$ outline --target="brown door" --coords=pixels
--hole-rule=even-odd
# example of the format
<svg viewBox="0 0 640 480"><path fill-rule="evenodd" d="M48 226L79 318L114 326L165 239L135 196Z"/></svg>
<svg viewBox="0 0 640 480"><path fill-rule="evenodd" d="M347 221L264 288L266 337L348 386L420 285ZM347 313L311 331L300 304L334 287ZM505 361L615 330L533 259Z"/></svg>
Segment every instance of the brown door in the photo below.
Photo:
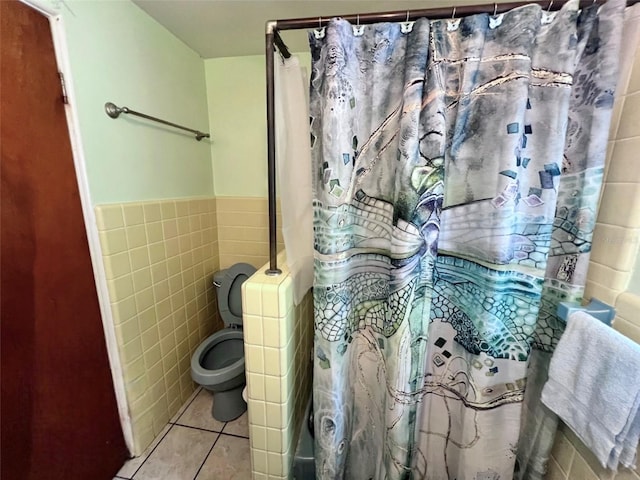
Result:
<svg viewBox="0 0 640 480"><path fill-rule="evenodd" d="M16 1L0 0L0 82L1 272L1 480L110 480L122 465L127 455L118 415L75 173L49 24L46 18L31 8Z"/></svg>

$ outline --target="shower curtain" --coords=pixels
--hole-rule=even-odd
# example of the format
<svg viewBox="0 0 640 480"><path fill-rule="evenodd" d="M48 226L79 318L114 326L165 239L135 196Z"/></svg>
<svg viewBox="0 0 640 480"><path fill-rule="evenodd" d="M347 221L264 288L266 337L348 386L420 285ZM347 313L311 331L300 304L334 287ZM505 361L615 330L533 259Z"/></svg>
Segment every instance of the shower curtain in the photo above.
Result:
<svg viewBox="0 0 640 480"><path fill-rule="evenodd" d="M583 291L601 181L615 83L623 0L579 10L575 0L553 14L532 4L495 16L483 14L457 19L355 27L338 18L310 35L312 66L310 109L314 200L314 297L315 319L314 390L316 471L319 479L506 479L542 468L551 446L556 421L537 407L536 382L544 382L546 360L563 330L554 312L559 301L579 301ZM529 388L526 422L521 421L527 381Z"/></svg>

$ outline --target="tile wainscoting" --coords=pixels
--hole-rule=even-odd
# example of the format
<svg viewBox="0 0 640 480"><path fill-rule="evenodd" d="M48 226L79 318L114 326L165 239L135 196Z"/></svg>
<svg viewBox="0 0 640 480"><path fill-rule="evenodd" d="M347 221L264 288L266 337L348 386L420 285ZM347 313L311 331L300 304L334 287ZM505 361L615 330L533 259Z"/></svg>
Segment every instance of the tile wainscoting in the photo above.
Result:
<svg viewBox="0 0 640 480"><path fill-rule="evenodd" d="M123 369L128 406L134 434L134 455L140 455L165 426L167 422L196 387L190 376L190 359L193 352L205 337L224 327L219 317L212 277L214 272L240 262L246 262L258 268L268 261L268 205L266 197L212 197L162 200L151 202L98 205L95 209L120 357ZM310 297L305 300L306 313L312 308ZM283 249L282 235L278 232L278 248Z"/></svg>
<svg viewBox="0 0 640 480"><path fill-rule="evenodd" d="M152 202L100 205L95 208L120 358L123 368L127 401L134 434L134 455L141 454L196 388L190 377L190 357L204 338L223 326L219 319L212 276L219 267L216 207L215 198L192 198Z"/></svg>

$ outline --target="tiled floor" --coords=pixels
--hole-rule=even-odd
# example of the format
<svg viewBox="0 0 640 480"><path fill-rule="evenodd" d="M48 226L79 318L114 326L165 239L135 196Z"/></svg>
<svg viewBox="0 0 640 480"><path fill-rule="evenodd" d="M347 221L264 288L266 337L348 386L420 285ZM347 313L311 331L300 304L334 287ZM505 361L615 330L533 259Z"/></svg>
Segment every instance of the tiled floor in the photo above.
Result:
<svg viewBox="0 0 640 480"><path fill-rule="evenodd" d="M191 397L142 456L129 460L118 473L114 479L153 480L250 480L251 470L247 412L232 422L219 422L211 417L212 393L200 388Z"/></svg>

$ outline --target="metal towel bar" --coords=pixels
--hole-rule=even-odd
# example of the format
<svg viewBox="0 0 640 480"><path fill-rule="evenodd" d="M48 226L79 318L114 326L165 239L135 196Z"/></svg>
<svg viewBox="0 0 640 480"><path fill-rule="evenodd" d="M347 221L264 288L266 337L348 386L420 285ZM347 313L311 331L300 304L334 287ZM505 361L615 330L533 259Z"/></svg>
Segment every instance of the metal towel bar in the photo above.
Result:
<svg viewBox="0 0 640 480"><path fill-rule="evenodd" d="M198 142L204 138L210 138L210 134L189 128L155 117L139 112L132 110L127 107L119 107L111 102L107 102L105 105L105 111L110 118L118 118L121 113L129 114L157 122L166 125L174 127L195 134L195 138Z"/></svg>

